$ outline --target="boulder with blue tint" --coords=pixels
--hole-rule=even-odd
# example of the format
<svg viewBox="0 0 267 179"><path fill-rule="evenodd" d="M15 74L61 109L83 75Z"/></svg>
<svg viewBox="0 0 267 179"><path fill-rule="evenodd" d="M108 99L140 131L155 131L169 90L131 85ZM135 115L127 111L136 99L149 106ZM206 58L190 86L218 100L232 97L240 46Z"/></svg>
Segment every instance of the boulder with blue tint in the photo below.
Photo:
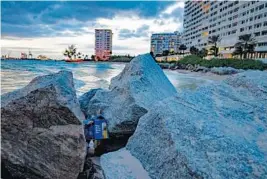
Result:
<svg viewBox="0 0 267 179"><path fill-rule="evenodd" d="M195 91L185 91L178 94L177 96L168 98L156 104L140 119L136 130L134 134L129 140L126 147L131 153L135 157L141 162L144 169L148 171L150 177L155 179L166 178L242 178L267 178L267 80L267 72L251 71L238 74L220 83L214 84L209 84L200 88Z"/></svg>
<svg viewBox="0 0 267 179"><path fill-rule="evenodd" d="M2 172L6 174L3 178L7 177L26 178L31 178L35 179L40 178L76 178L82 169L86 153L86 144L83 131L83 127L80 121L85 119L80 107L76 95L73 83L72 72L61 71L61 72L44 76L40 76L34 79L24 88L2 95L1 106L1 146Z"/></svg>
<svg viewBox="0 0 267 179"><path fill-rule="evenodd" d="M140 117L144 115L150 107L153 104L166 98L177 94L176 90L165 75L161 68L154 61L150 54L143 55L140 55L134 58L130 63L126 65L123 71L117 76L112 79L109 90L98 90L94 93L93 91L88 93L94 94L92 98L90 94L84 94L89 96L88 99L81 97L83 106L87 106L85 112L86 116L95 115L100 108L108 121L108 128L110 133L117 135L123 134L124 135L133 133Z"/></svg>

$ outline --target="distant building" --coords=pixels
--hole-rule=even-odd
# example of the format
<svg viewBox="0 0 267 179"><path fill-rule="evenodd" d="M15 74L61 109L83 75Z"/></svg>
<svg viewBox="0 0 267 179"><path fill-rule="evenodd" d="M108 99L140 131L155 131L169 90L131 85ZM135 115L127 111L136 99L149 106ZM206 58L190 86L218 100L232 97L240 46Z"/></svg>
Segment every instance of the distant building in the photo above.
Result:
<svg viewBox="0 0 267 179"><path fill-rule="evenodd" d="M95 29L95 59L96 61L101 60L105 61L109 59L112 53L112 30L108 29Z"/></svg>
<svg viewBox="0 0 267 179"><path fill-rule="evenodd" d="M255 49L256 53L252 54L252 58L267 58L267 1L185 1L184 16L184 27L183 42L187 47L188 49L193 46L199 49L205 48L209 49L208 39L210 36L219 35L222 40L218 43L219 51L219 55L223 57L231 58L234 50L234 46L237 42L239 36L246 34L251 34L257 42L256 48Z"/></svg>
<svg viewBox="0 0 267 179"><path fill-rule="evenodd" d="M172 52L177 53L180 45L181 43L181 35L179 32L176 32L172 33L158 33L152 34L151 39L151 53L152 51L154 55L161 54L163 53L163 51L167 50L170 52Z"/></svg>
<svg viewBox="0 0 267 179"><path fill-rule="evenodd" d="M178 61L184 57L185 56L179 55L169 55L167 56L155 57L157 62L167 62Z"/></svg>
<svg viewBox="0 0 267 179"><path fill-rule="evenodd" d="M26 59L27 58L27 54L22 52L20 58L22 59Z"/></svg>

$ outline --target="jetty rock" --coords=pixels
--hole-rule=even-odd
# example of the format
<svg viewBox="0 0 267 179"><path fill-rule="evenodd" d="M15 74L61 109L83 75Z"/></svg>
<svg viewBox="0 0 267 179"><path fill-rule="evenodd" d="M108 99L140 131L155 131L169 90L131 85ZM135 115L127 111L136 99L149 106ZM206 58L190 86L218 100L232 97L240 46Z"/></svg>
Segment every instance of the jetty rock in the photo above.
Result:
<svg viewBox="0 0 267 179"><path fill-rule="evenodd" d="M102 168L103 171L106 179L150 179L148 173L143 167L139 160L132 156L130 152L124 148L114 152L110 152L101 156L100 161Z"/></svg>
<svg viewBox="0 0 267 179"><path fill-rule="evenodd" d="M83 102L82 110L85 111L86 116L96 115L97 110L101 109L103 114L108 122L108 129L110 134L132 134L135 130L137 124L140 117L144 115L153 104L166 98L177 94L175 87L171 83L165 75L161 68L156 63L150 54L146 54L144 55L140 55L131 60L131 62L127 64L122 72L117 76L112 79L108 90L98 90L93 92L89 91L90 94L94 93L93 98L92 95L83 94L91 97L87 98L87 99L82 96Z"/></svg>
<svg viewBox="0 0 267 179"><path fill-rule="evenodd" d="M78 100L75 92L72 73L65 71L61 71L57 73L44 76L40 76L35 78L24 88L5 94L1 95L1 139L2 177L29 178L65 178L72 179L77 178L78 174L82 170L86 154L86 145L83 128L81 121L84 120L84 116L80 108Z"/></svg>
<svg viewBox="0 0 267 179"><path fill-rule="evenodd" d="M244 70L232 68L233 67L214 67L210 69L210 72L215 74L222 75L236 74L237 73L244 72Z"/></svg>
<svg viewBox="0 0 267 179"><path fill-rule="evenodd" d="M90 107L94 107L93 106L89 106L89 102L95 95L97 91L102 90L104 89L98 88L94 89L92 89L88 92L85 93L81 96L79 98L80 107L82 111L85 115L86 118L91 116L87 116L88 112L86 112L93 109L91 109L89 109L89 107L92 108ZM98 109L94 109L92 110L95 111Z"/></svg>
<svg viewBox="0 0 267 179"><path fill-rule="evenodd" d="M195 91L184 91L173 97L168 98L155 104L145 115L141 117L135 132L130 138L125 148L137 159L138 159L151 178L155 179L166 178L172 179L179 178L267 178L267 80L267 72L247 71L233 76L220 83L208 84L199 88ZM113 160L112 155L104 157Z"/></svg>

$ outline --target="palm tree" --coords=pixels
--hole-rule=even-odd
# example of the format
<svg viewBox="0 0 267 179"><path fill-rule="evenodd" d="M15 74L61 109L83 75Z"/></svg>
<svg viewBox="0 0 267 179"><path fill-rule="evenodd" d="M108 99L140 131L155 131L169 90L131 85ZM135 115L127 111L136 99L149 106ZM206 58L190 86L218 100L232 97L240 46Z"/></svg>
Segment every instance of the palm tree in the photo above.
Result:
<svg viewBox="0 0 267 179"><path fill-rule="evenodd" d="M198 56L200 56L202 58L206 57L208 54L208 50L204 48L203 48L199 51Z"/></svg>
<svg viewBox="0 0 267 179"><path fill-rule="evenodd" d="M191 48L190 46L190 53L196 55L200 52L199 51L196 47L192 46Z"/></svg>
<svg viewBox="0 0 267 179"><path fill-rule="evenodd" d="M221 41L221 37L220 39L219 35L213 35L215 36L210 36L208 40L208 43L213 45L211 46L210 50L212 51L212 56L213 54L216 58L218 55L218 47L217 46L220 41Z"/></svg>
<svg viewBox="0 0 267 179"><path fill-rule="evenodd" d="M168 56L169 54L169 50L164 50L162 54L164 56Z"/></svg>
<svg viewBox="0 0 267 179"><path fill-rule="evenodd" d="M66 56L71 60L74 55L74 58L76 58L76 47L74 45L70 45L70 47L69 45L67 49L64 50L66 51L62 54L65 56Z"/></svg>
<svg viewBox="0 0 267 179"><path fill-rule="evenodd" d="M81 52L78 52L77 55L79 59L80 59L82 55Z"/></svg>
<svg viewBox="0 0 267 179"><path fill-rule="evenodd" d="M95 55L91 55L91 59L94 60L95 60Z"/></svg>
<svg viewBox="0 0 267 179"><path fill-rule="evenodd" d="M247 34L239 36L239 40L235 45L235 49L236 47L235 51L238 52L238 51L241 52L242 50L241 57L242 59L242 54L244 54L244 59L248 58L247 57L248 52L249 53L253 53L256 45L256 41L255 40L251 35L252 34Z"/></svg>
<svg viewBox="0 0 267 179"><path fill-rule="evenodd" d="M179 50L181 50L183 55L184 55L184 51L187 49L186 45L182 44L181 46L180 44Z"/></svg>
<svg viewBox="0 0 267 179"><path fill-rule="evenodd" d="M243 53L243 48L240 46L235 46L235 49L233 53L231 54L234 56L236 55L240 55L241 60L242 59Z"/></svg>

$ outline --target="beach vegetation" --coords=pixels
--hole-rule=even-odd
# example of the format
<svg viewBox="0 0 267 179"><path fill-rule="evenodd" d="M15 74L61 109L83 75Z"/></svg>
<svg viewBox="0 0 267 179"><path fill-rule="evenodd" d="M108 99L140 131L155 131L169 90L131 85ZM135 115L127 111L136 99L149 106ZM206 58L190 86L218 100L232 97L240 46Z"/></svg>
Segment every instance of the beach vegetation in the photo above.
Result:
<svg viewBox="0 0 267 179"><path fill-rule="evenodd" d="M233 55L239 55L241 59L242 58L246 59L248 54L251 53L253 53L256 45L256 41L252 36L251 34L247 34L239 36L239 40L238 41L235 45L235 52L234 50Z"/></svg>
<svg viewBox="0 0 267 179"><path fill-rule="evenodd" d="M220 39L219 35L212 35L214 36L210 36L208 40L208 43L212 45L210 49L211 53L212 56L213 54L216 58L218 55L218 47L217 47L219 42L221 41L221 37Z"/></svg>
<svg viewBox="0 0 267 179"><path fill-rule="evenodd" d="M213 58L209 60L203 59L200 57L196 55L188 55L190 56L186 56L177 62L177 64L181 65L185 65L189 64L194 65L198 65L209 68L216 67L230 67L238 69L242 69L246 70L248 69L261 70L266 70L267 68L267 64L263 63L262 61L251 59L240 59L230 58L232 59L226 58Z"/></svg>
<svg viewBox="0 0 267 179"><path fill-rule="evenodd" d="M182 44L179 46L179 50L182 51L183 56L184 55L184 51L187 49L186 45Z"/></svg>
<svg viewBox="0 0 267 179"><path fill-rule="evenodd" d="M197 55L199 53L199 49L194 46L191 46L189 50L192 55Z"/></svg>
<svg viewBox="0 0 267 179"><path fill-rule="evenodd" d="M67 50L66 48L65 50L63 54L63 55L67 57L71 60L71 59L76 58L77 53L76 55L77 47L76 49L75 45L71 44L73 45L68 46Z"/></svg>

